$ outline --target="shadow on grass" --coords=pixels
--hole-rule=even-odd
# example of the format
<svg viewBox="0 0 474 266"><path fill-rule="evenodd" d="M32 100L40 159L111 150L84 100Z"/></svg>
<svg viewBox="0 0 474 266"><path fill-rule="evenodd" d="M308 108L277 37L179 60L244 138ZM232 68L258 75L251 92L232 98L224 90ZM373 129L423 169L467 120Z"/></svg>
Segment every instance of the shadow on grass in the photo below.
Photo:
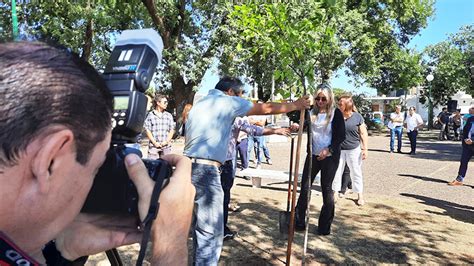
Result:
<svg viewBox="0 0 474 266"><path fill-rule="evenodd" d="M405 193L399 194L406 197L414 198L422 201L422 203L431 206L437 207L442 209L446 212L442 212L426 211L433 214L442 215L446 215L452 217L452 218L460 221L469 223L474 224L474 207L470 206L457 204L443 200L436 199L424 196Z"/></svg>

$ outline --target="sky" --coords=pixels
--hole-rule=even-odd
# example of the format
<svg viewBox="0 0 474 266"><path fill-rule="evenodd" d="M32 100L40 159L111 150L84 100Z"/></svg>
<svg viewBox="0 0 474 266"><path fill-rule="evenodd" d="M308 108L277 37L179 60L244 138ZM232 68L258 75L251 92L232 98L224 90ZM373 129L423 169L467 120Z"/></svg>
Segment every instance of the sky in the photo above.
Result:
<svg viewBox="0 0 474 266"><path fill-rule="evenodd" d="M446 40L450 34L458 32L461 27L465 25L474 24L474 0L437 0L435 4L435 13L428 21L427 27L421 30L420 33L411 40L408 47L421 52L426 46ZM366 86L356 87L344 73L344 69L340 69L331 82L332 87L338 88L342 88L349 91L375 96L377 91ZM215 65L206 72L198 92L200 94L206 94L209 89L214 87L219 79Z"/></svg>
<svg viewBox="0 0 474 266"><path fill-rule="evenodd" d="M408 46L420 52L427 46L446 40L449 36L451 34L458 32L461 27L465 25L474 24L474 0L437 0L435 4L435 14L428 21L427 27L421 30L420 33L411 40ZM355 89L353 84L349 83L351 79L344 75L343 70L336 73L339 77L332 80L331 84L333 87L342 88L351 91L363 92L369 95L376 96L376 90L365 86Z"/></svg>

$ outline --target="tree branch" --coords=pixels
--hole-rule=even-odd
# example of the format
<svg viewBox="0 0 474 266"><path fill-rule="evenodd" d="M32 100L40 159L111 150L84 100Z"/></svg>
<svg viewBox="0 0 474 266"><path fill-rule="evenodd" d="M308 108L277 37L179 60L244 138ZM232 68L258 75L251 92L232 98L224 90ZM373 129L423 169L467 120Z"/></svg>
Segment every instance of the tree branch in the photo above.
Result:
<svg viewBox="0 0 474 266"><path fill-rule="evenodd" d="M145 6L153 22L157 28L163 40L164 48L165 49L169 49L171 44L170 39L170 32L166 30L163 19L162 17L157 15L157 13L154 0L142 0L142 2Z"/></svg>
<svg viewBox="0 0 474 266"><path fill-rule="evenodd" d="M179 21L178 26L173 29L171 36L174 36L173 40L175 44L178 44L179 42L180 37L184 27L185 19L185 11L186 1L184 0L180 0L177 4L177 8L179 11L179 17L180 17Z"/></svg>

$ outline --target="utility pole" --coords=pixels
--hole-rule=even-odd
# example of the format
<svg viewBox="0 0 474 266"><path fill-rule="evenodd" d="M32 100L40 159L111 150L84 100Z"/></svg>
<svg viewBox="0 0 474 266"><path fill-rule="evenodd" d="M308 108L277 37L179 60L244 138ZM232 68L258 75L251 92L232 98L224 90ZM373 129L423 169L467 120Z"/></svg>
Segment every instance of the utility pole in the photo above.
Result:
<svg viewBox="0 0 474 266"><path fill-rule="evenodd" d="M429 92L428 99L429 103L428 118L428 129L431 130L433 125L433 115L432 96L432 89L431 82L434 78L435 77L431 74L428 74L426 77L427 82L428 80L428 94Z"/></svg>
<svg viewBox="0 0 474 266"><path fill-rule="evenodd" d="M16 9L16 0L12 0L12 36L14 41L18 40L18 19Z"/></svg>

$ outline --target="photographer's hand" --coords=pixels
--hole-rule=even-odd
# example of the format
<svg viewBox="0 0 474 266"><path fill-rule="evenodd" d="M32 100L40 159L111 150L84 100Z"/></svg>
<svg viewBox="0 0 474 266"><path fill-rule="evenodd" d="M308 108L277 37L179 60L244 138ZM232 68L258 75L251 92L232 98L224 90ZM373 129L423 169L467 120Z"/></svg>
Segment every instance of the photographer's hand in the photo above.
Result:
<svg viewBox="0 0 474 266"><path fill-rule="evenodd" d="M90 255L121 246L136 243L141 240L141 233L137 230L136 219L130 218L116 217L105 215L88 214L80 213L70 225L64 230L60 234L56 239L56 247L63 257L71 261L83 256Z"/></svg>
<svg viewBox="0 0 474 266"><path fill-rule="evenodd" d="M188 254L187 247L187 242L189 230L192 218L195 190L191 182L191 162L187 157L176 155L168 155L161 157L172 165L176 167L168 185L162 192L160 196L160 208L157 218L154 222L152 229L153 255L152 260L152 264L159 263L165 265L187 265ZM139 213L142 221L147 214L154 183L150 177L140 158L133 154L129 154L125 160L128 173L137 188L139 196Z"/></svg>

